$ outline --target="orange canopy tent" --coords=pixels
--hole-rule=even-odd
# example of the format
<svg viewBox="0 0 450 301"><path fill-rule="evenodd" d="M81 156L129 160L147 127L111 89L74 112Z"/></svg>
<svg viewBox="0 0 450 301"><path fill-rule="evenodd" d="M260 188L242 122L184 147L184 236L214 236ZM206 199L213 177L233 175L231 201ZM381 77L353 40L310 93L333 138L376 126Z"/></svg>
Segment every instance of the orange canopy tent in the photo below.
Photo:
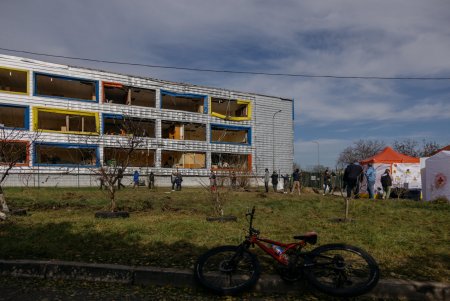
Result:
<svg viewBox="0 0 450 301"><path fill-rule="evenodd" d="M397 152L390 147L386 147L384 150L377 154L360 162L361 165L365 165L369 163L385 163L389 164L400 163L419 163L421 159L402 154Z"/></svg>

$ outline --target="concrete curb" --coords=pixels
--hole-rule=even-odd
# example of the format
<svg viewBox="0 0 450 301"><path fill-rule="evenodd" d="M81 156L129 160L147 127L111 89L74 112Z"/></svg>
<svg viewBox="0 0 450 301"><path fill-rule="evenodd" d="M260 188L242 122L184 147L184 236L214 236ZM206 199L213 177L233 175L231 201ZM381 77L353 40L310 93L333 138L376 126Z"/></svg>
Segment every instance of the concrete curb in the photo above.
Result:
<svg viewBox="0 0 450 301"><path fill-rule="evenodd" d="M66 279L121 283L141 285L169 285L177 287L186 287L197 288L192 271L169 268L145 267L137 267L121 265L86 263L62 261L13 260L0 260L0 275L4 276L27 277L35 277L47 279ZM433 282L422 282L403 280L387 279L380 280L376 288L370 292L368 296L379 298L417 300L450 300L450 284ZM298 285L288 285L276 275L267 275L263 274L253 290L264 293L301 293L302 287Z"/></svg>

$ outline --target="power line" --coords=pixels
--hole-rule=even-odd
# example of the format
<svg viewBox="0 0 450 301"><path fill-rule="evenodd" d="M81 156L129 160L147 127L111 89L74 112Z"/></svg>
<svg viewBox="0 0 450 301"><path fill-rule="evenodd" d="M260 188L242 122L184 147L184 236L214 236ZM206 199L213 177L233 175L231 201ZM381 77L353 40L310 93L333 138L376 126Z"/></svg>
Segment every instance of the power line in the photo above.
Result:
<svg viewBox="0 0 450 301"><path fill-rule="evenodd" d="M12 52L30 54L40 56L59 58L92 62L94 62L121 65L136 66L152 68L169 69L199 72L224 73L231 74L263 75L268 76L296 77L313 78L324 78L343 79L382 80L450 80L450 77L395 77L373 76L350 76L328 75L299 74L285 73L255 72L250 71L228 70L193 68L173 66L155 65L138 63L124 62L104 60L75 57L41 53L19 50L3 48L0 48L0 50L8 51Z"/></svg>

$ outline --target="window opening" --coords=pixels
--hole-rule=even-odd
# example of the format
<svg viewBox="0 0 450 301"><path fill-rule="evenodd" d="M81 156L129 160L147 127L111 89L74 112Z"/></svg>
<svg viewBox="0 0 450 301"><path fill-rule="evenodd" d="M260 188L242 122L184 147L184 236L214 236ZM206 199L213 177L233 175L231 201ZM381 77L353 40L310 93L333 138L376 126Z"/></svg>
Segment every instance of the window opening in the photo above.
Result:
<svg viewBox="0 0 450 301"><path fill-rule="evenodd" d="M126 86L119 83L111 83L103 82L103 102L108 103L139 106L148 107L155 107L156 103L156 91L152 89L138 88L136 87Z"/></svg>
<svg viewBox="0 0 450 301"><path fill-rule="evenodd" d="M28 93L28 72L26 71L13 69L2 67L0 67L0 91L6 92L21 93Z"/></svg>
<svg viewBox="0 0 450 301"><path fill-rule="evenodd" d="M238 127L225 126L211 125L211 142L218 143L225 143L246 144L250 144L250 128Z"/></svg>
<svg viewBox="0 0 450 301"><path fill-rule="evenodd" d="M251 155L247 154L242 154L220 153L211 153L211 166L213 169L236 170L242 171L247 170L251 170Z"/></svg>
<svg viewBox="0 0 450 301"><path fill-rule="evenodd" d="M206 96L201 95L189 94L179 94L165 91L161 91L161 109L167 109L184 111L191 112L204 113L205 107L205 100Z"/></svg>
<svg viewBox="0 0 450 301"><path fill-rule="evenodd" d="M202 169L206 168L206 154L198 152L184 152L176 151L162 150L161 155L161 163L163 168L177 168L198 169Z"/></svg>
<svg viewBox="0 0 450 301"><path fill-rule="evenodd" d="M126 135L129 128L136 130L133 132L137 135L142 137L155 138L155 120L144 119L134 118L125 118L120 115L103 115L103 133L107 135Z"/></svg>
<svg viewBox="0 0 450 301"><path fill-rule="evenodd" d="M36 164L49 165L57 165L70 166L74 165L81 166L93 166L97 165L97 147L93 146L77 145L69 145L35 144Z"/></svg>
<svg viewBox="0 0 450 301"><path fill-rule="evenodd" d="M36 87L35 94L41 96L48 96L53 97L68 98L80 100L91 101L97 101L97 82L95 81L72 78L53 75L35 73L35 83Z"/></svg>
<svg viewBox="0 0 450 301"><path fill-rule="evenodd" d="M5 165L11 163L16 163L17 166L21 166L28 165L28 142L22 141L12 141L4 140L0 142L1 146L0 147L1 150L0 155L0 165Z"/></svg>
<svg viewBox="0 0 450 301"><path fill-rule="evenodd" d="M35 129L46 131L65 132L73 133L77 134L81 133L86 134L98 134L97 114L95 113L73 111L69 111L54 109L49 109L35 108Z"/></svg>
<svg viewBox="0 0 450 301"><path fill-rule="evenodd" d="M24 107L4 105L0 105L0 127L12 128L21 129L28 129L28 107Z"/></svg>
<svg viewBox="0 0 450 301"><path fill-rule="evenodd" d="M162 121L161 124L162 138L168 139L183 140L206 141L206 125L198 123L185 123L170 121Z"/></svg>
<svg viewBox="0 0 450 301"><path fill-rule="evenodd" d="M131 167L155 167L155 149L136 149L132 151L130 156L128 158L128 153L130 149L124 148L104 147L104 163L110 166L122 166L126 165L127 158L129 159L128 166Z"/></svg>
<svg viewBox="0 0 450 301"><path fill-rule="evenodd" d="M250 120L251 118L251 102L246 100L232 99L227 99L221 98L211 97L211 115L223 119L235 121Z"/></svg>

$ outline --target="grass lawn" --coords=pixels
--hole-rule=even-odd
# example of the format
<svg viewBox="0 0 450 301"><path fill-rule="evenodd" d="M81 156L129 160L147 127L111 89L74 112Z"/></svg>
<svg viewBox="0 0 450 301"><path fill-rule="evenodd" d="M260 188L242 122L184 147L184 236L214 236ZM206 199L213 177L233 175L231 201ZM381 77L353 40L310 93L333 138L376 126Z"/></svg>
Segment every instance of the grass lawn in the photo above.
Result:
<svg viewBox="0 0 450 301"><path fill-rule="evenodd" d="M350 213L355 222L347 223L332 222L333 218L344 216L344 202L341 197L325 196L307 192L300 197L273 193L266 195L260 192L226 192L225 214L237 215L239 222L219 223L206 221L206 216L213 216L213 203L205 189L186 189L180 192L171 192L167 189L161 188L153 193L145 188L120 190L117 195L119 208L129 210L131 215L130 219L94 219L94 211L108 209L107 194L97 189L53 188L29 189L9 188L4 191L10 208L28 208L28 216L13 216L7 221L0 223L0 259L58 259L62 260L185 268L190 268L201 253L214 246L239 243L245 234L243 230L247 226L244 216L248 207L257 206L255 225L265 237L288 242L292 237L313 229L319 233L318 245L336 242L348 243L364 248L376 258L380 265L383 277L450 282L450 205L426 203L408 200L396 200L380 201L356 200L351 203ZM272 272L267 264L270 260L261 258L267 272Z"/></svg>

